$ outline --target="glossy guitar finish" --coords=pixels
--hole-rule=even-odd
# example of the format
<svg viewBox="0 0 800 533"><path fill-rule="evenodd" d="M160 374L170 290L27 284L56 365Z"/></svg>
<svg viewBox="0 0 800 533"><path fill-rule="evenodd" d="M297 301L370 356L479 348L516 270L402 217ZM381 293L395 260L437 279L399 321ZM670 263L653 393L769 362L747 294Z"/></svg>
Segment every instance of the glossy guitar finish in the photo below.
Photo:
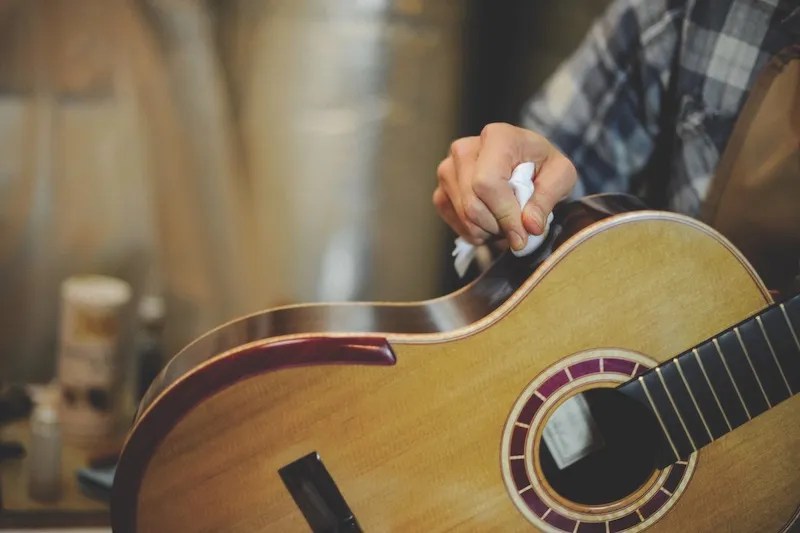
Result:
<svg viewBox="0 0 800 533"><path fill-rule="evenodd" d="M780 531L792 521L800 502L800 399L791 397L673 466L653 474L642 487L618 501L596 506L580 505L557 495L543 478L533 451L549 412L576 390L619 384L717 334L770 304L769 294L742 256L714 231L686 217L647 210L618 214L635 206L625 197L605 196L561 207L547 246L539 255L522 261L506 254L478 280L456 293L426 302L407 304L350 304L289 307L254 315L212 331L179 353L156 381L143 402L117 469L111 515L116 531L309 531L309 524L286 481L287 465L315 469L297 462L315 451L360 527L367 531L436 531L440 530L555 531ZM516 428L524 429L524 445L515 444ZM524 477L533 487L514 485Z"/></svg>

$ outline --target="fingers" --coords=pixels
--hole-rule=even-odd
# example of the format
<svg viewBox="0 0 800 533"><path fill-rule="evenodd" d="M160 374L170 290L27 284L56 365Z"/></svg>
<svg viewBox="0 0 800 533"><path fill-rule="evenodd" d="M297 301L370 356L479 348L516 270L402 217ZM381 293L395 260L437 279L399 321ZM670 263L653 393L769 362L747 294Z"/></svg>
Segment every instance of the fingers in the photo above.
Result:
<svg viewBox="0 0 800 533"><path fill-rule="evenodd" d="M538 235L543 233L546 223L546 219L557 203L567 197L577 181L577 172L572 162L557 150L554 147L547 157L543 160L534 180L535 190L534 194L523 210L522 221L526 231L531 234Z"/></svg>
<svg viewBox="0 0 800 533"><path fill-rule="evenodd" d="M434 203L440 215L456 233L463 237L473 244L481 244L490 235L485 231L470 221L465 215L459 185L459 178L456 172L454 159L451 155L441 162L437 169L437 176L439 180L439 185L433 196Z"/></svg>
<svg viewBox="0 0 800 533"><path fill-rule="evenodd" d="M450 199L442 187L438 187L434 190L433 197L433 202L441 218L459 235L464 237L473 244L479 244L479 240L471 238L470 232L461 220L456 212Z"/></svg>
<svg viewBox="0 0 800 533"><path fill-rule="evenodd" d="M497 221L499 228L507 238L513 250L519 250L525 246L528 234L523 226L521 208L508 182L515 166L525 161L535 161L540 151L536 145L538 140L531 132L506 124L490 124L484 128L481 134L481 143L479 157L476 163L472 187L477 197L482 200Z"/></svg>
<svg viewBox="0 0 800 533"><path fill-rule="evenodd" d="M473 189L473 177L475 173L475 165L479 156L480 144L480 137L473 136L459 139L451 143L450 154L455 168L459 190L462 214L468 224L473 224L484 231L483 238L489 235L498 233L499 229L498 223L492 213L477 195Z"/></svg>
<svg viewBox="0 0 800 533"><path fill-rule="evenodd" d="M578 178L573 164L543 137L533 132L507 124L486 125L479 137L465 137L452 143L448 157L441 162L437 170L439 185L433 193L433 202L441 217L460 235L474 244L480 244L491 234L504 234L513 249L517 251L526 245L528 234L540 235L544 230L546 218L558 202L567 196ZM530 161L536 162L535 192L531 200L522 210L508 181L517 165Z"/></svg>

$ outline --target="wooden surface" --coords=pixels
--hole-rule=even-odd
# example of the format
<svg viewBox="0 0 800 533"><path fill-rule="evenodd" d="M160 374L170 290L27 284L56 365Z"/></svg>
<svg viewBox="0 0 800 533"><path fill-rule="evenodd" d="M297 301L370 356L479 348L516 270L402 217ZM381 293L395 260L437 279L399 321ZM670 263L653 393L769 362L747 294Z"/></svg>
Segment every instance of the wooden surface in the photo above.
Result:
<svg viewBox="0 0 800 533"><path fill-rule="evenodd" d="M314 450L320 455L365 531L439 531L444 530L529 531L534 528L511 503L500 472L500 436L512 405L529 382L550 365L571 354L598 347L619 347L663 361L765 306L768 300L762 285L725 245L683 217L651 218L625 216L573 241L558 250L510 301L468 331L416 337L407 335L390 338L397 357L396 367L334 366L288 369L243 380L214 395L193 409L170 431L147 466L140 490L137 523L139 531L303 531L309 528L276 473L279 468ZM791 517L800 502L800 400L796 396L702 450L692 480L673 508L651 530L655 531L777 531Z"/></svg>
<svg viewBox="0 0 800 533"><path fill-rule="evenodd" d="M86 466L88 458L87 451L68 445L64 447L62 458L62 498L52 502L39 502L28 497L27 477L29 456L0 462L0 492L2 499L0 510L0 527L17 527L104 526L109 524L108 507L106 503L85 496L78 487L75 475L76 469ZM27 421L20 421L0 428L0 440L20 442L28 451L30 448L29 425Z"/></svg>

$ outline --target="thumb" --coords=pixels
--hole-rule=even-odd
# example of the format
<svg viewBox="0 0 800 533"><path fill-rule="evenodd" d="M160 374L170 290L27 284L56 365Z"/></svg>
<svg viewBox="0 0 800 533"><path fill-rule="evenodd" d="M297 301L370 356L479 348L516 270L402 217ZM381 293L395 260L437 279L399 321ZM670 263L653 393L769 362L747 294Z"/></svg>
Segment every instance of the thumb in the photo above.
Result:
<svg viewBox="0 0 800 533"><path fill-rule="evenodd" d="M558 202L567 197L577 181L577 173L573 164L562 154L554 149L551 155L543 162L539 171L534 179L535 192L523 210L522 219L525 230L534 235L541 235L545 228L547 217Z"/></svg>

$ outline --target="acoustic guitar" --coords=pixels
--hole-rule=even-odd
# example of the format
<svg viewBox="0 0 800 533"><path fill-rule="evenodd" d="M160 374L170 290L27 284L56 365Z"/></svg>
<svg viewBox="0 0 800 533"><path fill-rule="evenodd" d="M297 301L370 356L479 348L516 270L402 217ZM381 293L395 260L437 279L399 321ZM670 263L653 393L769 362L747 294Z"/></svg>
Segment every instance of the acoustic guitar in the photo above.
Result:
<svg viewBox="0 0 800 533"><path fill-rule="evenodd" d="M143 400L118 464L112 501L114 531L186 532L191 531L531 531L595 533L648 530L663 532L776 532L797 529L800 488L800 297L776 302L743 256L715 230L682 215L641 209L631 197L606 194L560 205L546 243L531 257L500 256L488 270L461 289L443 297L416 303L360 303L282 307L230 322L199 338L171 359Z"/></svg>

